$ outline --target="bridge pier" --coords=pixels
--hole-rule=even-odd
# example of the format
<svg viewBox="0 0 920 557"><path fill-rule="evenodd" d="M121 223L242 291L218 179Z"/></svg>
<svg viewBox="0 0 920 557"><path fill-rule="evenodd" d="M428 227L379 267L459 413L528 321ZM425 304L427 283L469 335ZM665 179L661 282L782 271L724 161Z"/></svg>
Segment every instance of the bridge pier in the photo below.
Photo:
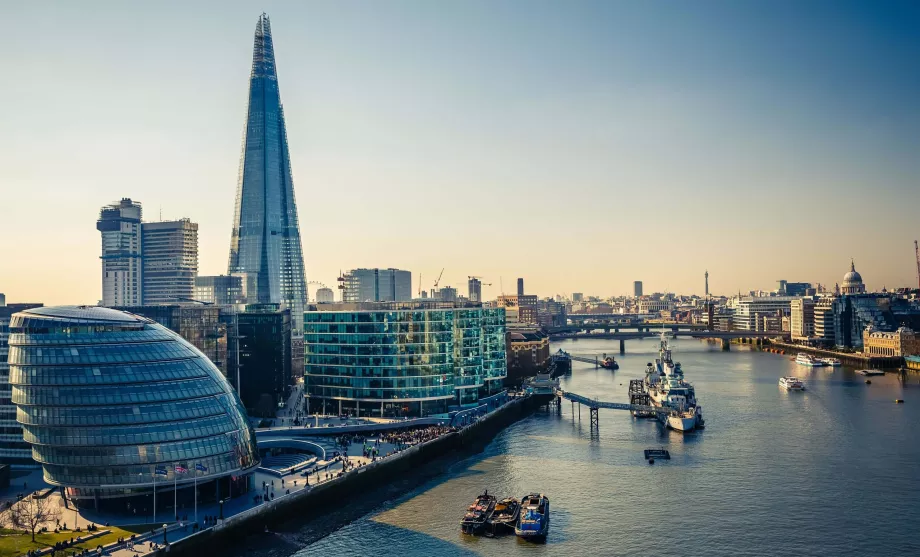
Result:
<svg viewBox="0 0 920 557"><path fill-rule="evenodd" d="M625 354L625 340L620 338L619 343L619 351L621 355Z"/></svg>
<svg viewBox="0 0 920 557"><path fill-rule="evenodd" d="M724 338L722 339L721 340L721 347L722 351L730 351L731 341L730 339Z"/></svg>
<svg viewBox="0 0 920 557"><path fill-rule="evenodd" d="M590 410L590 427L593 431L593 429L599 429L598 408L592 407Z"/></svg>

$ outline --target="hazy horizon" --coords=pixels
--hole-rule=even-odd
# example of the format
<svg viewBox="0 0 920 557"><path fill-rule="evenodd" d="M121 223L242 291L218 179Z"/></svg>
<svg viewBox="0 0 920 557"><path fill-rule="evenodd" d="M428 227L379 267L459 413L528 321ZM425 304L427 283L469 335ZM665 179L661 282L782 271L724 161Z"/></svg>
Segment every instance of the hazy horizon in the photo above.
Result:
<svg viewBox="0 0 920 557"><path fill-rule="evenodd" d="M915 216L920 195L920 72L920 5L909 2L626 2L472 1L459 3L341 2L186 3L34 2L5 6L10 25L1 38L8 81L0 91L0 173L5 241L0 243L0 288L9 302L96 303L101 297L100 236L94 225L101 207L126 196L143 203L145 220L188 218L199 224L199 274L226 274L255 23L263 8L271 18L281 94L285 109L307 278L334 287L338 272L357 267L396 267L413 271L414 291L429 288L443 266L442 283L465 293L467 275L485 276L484 298L515 290L515 278L524 276L527 293L549 296L577 292L602 296L631 294L633 280L643 280L645 290L702 294L705 269L714 295L775 288L778 279L835 285L849 269L851 257L871 290L918 285L913 243L920 235Z"/></svg>

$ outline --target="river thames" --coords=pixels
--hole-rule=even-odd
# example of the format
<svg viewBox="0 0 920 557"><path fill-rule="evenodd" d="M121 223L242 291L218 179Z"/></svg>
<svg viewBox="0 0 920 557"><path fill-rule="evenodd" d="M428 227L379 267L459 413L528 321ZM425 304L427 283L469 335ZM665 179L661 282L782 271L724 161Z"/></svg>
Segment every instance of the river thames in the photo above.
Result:
<svg viewBox="0 0 920 557"><path fill-rule="evenodd" d="M920 422L920 385L916 374L904 385L895 373L873 378L871 386L851 368L804 368L783 356L732 346L731 353L694 339L674 341L674 359L682 363L688 381L694 384L706 421L706 430L685 434L664 430L656 420L637 420L625 411L601 410L599 432L590 431L588 411L563 402L561 413L542 411L502 431L484 452L452 465L446 473L305 546L297 544L298 531L277 534L297 557L324 555L474 556L543 555L607 556L612 555L876 555L919 554L914 522L920 512L920 436L914 427ZM551 531L546 545L528 544L515 538L472 538L459 534L459 521L467 506L483 488L500 497L543 491L551 500ZM626 402L628 379L642 377L645 365L657 355L657 340L629 341L616 373L574 361L572 375L561 379L563 389L604 400ZM617 341L555 342L553 346L580 355L616 353ZM779 377L793 373L806 381L806 392L785 392L777 386ZM648 465L641 451L661 447L670 450L671 460Z"/></svg>

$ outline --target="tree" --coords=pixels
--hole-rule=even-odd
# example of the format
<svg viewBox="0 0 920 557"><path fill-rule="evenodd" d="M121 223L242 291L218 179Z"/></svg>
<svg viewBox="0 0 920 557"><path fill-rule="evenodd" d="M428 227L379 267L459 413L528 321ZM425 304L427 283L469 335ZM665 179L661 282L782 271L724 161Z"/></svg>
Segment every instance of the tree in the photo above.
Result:
<svg viewBox="0 0 920 557"><path fill-rule="evenodd" d="M45 523L50 522L59 516L59 509L50 502L49 498L40 498L34 494L28 494L20 500L14 503L5 514L5 522L15 528L30 532L34 543L35 534Z"/></svg>

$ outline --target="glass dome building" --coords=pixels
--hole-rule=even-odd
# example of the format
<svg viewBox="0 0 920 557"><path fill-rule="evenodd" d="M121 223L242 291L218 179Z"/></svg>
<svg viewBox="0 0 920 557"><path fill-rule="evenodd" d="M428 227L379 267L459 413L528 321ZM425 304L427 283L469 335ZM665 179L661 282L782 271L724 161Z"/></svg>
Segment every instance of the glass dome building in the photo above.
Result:
<svg viewBox="0 0 920 557"><path fill-rule="evenodd" d="M200 501L238 495L250 489L252 473L259 463L255 437L239 398L221 372L201 352L172 331L148 319L109 308L80 306L34 308L13 315L10 322L9 357L12 400L34 459L42 465L46 482L61 487L74 504L151 513L155 488L161 511L173 505L173 485L178 487L178 497L190 509L196 482Z"/></svg>

